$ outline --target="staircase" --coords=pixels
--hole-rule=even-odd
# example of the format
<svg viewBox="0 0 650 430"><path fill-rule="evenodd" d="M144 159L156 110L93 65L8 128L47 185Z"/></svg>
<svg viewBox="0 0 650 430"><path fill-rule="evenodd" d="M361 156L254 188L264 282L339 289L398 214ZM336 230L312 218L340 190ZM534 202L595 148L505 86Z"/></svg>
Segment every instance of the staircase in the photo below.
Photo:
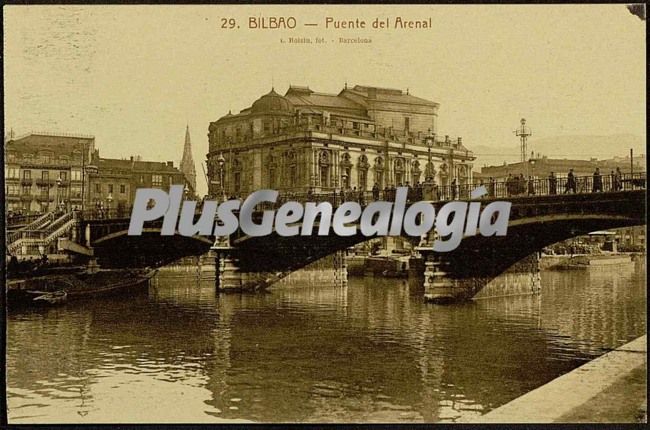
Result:
<svg viewBox="0 0 650 430"><path fill-rule="evenodd" d="M71 231L75 224L75 220L71 211L56 218L54 213L48 213L34 221L27 226L9 235L7 249L8 253L15 255L23 255L39 253L39 247L46 248L59 238L66 235Z"/></svg>

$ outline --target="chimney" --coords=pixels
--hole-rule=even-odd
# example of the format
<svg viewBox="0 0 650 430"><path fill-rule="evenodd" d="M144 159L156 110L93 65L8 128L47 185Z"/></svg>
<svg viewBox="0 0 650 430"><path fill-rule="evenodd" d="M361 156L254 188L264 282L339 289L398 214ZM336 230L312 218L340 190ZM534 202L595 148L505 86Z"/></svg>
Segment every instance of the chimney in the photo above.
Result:
<svg viewBox="0 0 650 430"><path fill-rule="evenodd" d="M172 167L173 167L173 161L167 161L167 166Z"/></svg>
<svg viewBox="0 0 650 430"><path fill-rule="evenodd" d="M132 156L130 156L130 161L133 162L134 161L134 157Z"/></svg>

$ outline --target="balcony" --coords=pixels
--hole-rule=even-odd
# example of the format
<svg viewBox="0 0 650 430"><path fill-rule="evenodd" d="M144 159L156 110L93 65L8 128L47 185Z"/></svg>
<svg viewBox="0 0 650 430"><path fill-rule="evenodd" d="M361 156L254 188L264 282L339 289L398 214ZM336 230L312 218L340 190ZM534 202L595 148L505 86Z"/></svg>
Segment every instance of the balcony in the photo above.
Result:
<svg viewBox="0 0 650 430"><path fill-rule="evenodd" d="M39 178L35 181L38 186L52 186L55 184L56 180L54 179L47 179Z"/></svg>
<svg viewBox="0 0 650 430"><path fill-rule="evenodd" d="M30 178L24 178L20 180L21 184L22 185L27 186L31 186L33 182L34 181Z"/></svg>

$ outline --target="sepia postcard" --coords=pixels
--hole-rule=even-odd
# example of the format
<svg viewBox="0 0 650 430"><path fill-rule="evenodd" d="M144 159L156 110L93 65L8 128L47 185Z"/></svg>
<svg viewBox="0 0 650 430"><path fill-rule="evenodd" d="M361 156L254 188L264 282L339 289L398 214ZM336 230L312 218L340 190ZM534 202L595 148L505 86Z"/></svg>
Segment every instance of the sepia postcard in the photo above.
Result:
<svg viewBox="0 0 650 430"><path fill-rule="evenodd" d="M3 425L44 424L319 424L645 423L647 419L646 80L646 9L644 4L250 4L174 5L128 4L15 4L3 6L4 134L3 140L5 395Z"/></svg>

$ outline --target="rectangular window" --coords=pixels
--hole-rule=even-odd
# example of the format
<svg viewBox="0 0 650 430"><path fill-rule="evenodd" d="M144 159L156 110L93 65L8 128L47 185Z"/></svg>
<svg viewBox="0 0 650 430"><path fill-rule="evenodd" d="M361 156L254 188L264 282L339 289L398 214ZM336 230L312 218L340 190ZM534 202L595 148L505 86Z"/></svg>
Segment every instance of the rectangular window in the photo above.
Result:
<svg viewBox="0 0 650 430"><path fill-rule="evenodd" d="M113 184L108 184L108 193L113 193Z"/></svg>
<svg viewBox="0 0 650 430"><path fill-rule="evenodd" d="M405 131L407 131L408 132L410 128L410 118L406 117L405 120Z"/></svg>
<svg viewBox="0 0 650 430"><path fill-rule="evenodd" d="M121 194L125 194L126 192L126 186L123 184L121 184L120 187L120 192Z"/></svg>
<svg viewBox="0 0 650 430"><path fill-rule="evenodd" d="M61 171L59 176L62 181L66 181L67 179L67 172L65 171Z"/></svg>
<svg viewBox="0 0 650 430"><path fill-rule="evenodd" d="M76 198L81 198L81 185L79 184L72 184L70 189L71 197Z"/></svg>
<svg viewBox="0 0 650 430"><path fill-rule="evenodd" d="M42 179L45 180L49 180L49 171L42 171Z"/></svg>
<svg viewBox="0 0 650 430"><path fill-rule="evenodd" d="M152 175L152 186L157 187L161 187L163 183L162 175Z"/></svg>
<svg viewBox="0 0 650 430"><path fill-rule="evenodd" d="M28 185L23 185L22 188L22 194L25 195L29 195L31 191L31 187Z"/></svg>
<svg viewBox="0 0 650 430"><path fill-rule="evenodd" d="M31 179L31 170L24 170L23 173L23 179Z"/></svg>
<svg viewBox="0 0 650 430"><path fill-rule="evenodd" d="M14 167L10 167L9 169L8 167L7 176L9 178L19 178L19 169Z"/></svg>
<svg viewBox="0 0 650 430"><path fill-rule="evenodd" d="M71 180L75 181L79 181L82 179L80 170L72 170L71 173Z"/></svg>
<svg viewBox="0 0 650 430"><path fill-rule="evenodd" d="M20 188L18 184L11 184L7 185L7 194L11 196L18 195L20 191Z"/></svg>
<svg viewBox="0 0 650 430"><path fill-rule="evenodd" d="M97 193L101 193L101 184L95 184L95 192Z"/></svg>

